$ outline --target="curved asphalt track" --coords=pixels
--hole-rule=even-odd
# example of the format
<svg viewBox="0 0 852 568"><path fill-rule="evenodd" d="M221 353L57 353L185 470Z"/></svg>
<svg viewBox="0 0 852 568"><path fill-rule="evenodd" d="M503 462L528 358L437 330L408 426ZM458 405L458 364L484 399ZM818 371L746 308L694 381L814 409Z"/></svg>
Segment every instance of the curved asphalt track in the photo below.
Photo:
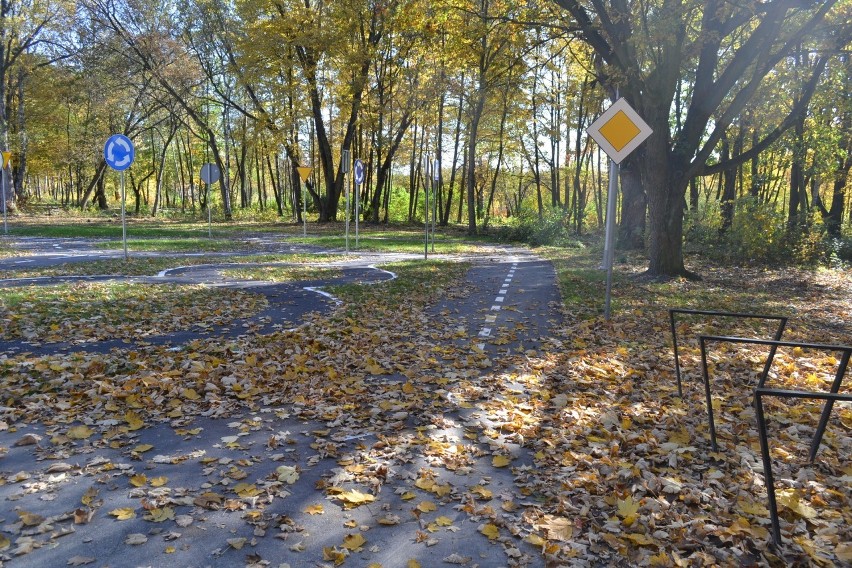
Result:
<svg viewBox="0 0 852 568"><path fill-rule="evenodd" d="M146 566L244 566L254 559L270 561L270 566L331 566L323 557L323 546L340 546L345 536L365 525L369 550L353 551L344 566L362 567L374 562L386 567L406 566L408 559L418 559L422 567L446 565L444 558L464 559L466 566L494 567L507 566L545 567L545 560L535 548L511 536L506 542L521 556L508 556L506 546L487 540L478 530L482 521L458 510L455 500L440 500L436 513L413 517L411 503L399 499L400 490L409 488L418 471L431 465L418 456L391 475L381 496L383 512L398 515L402 522L394 526L376 526L377 511L365 506L348 511L328 504L324 515L304 515L302 510L320 499L314 487L337 469L336 459L315 457L316 431L330 427L327 423L291 418L282 407L283 414L271 409L226 418L196 417L192 424L203 431L195 437L180 436L166 423L153 424L135 433L135 442L152 444L160 455L175 458L165 462L150 458L128 463L126 452L84 444L67 457L44 458L53 446L45 440L38 446L15 445L26 434L47 436L44 424L17 422L14 429L0 432L0 446L9 451L0 457L0 477L8 481L17 472L28 472L28 480L0 484L0 519L10 524L16 521L18 509L57 519L56 528L69 527L68 512L79 506L84 492L92 486L103 463L135 468L150 477L168 476L170 487L195 488L210 477L198 456L231 461L243 459L249 480L267 478L279 463L270 459L266 446L270 432L287 433L287 463L301 463L301 478L290 488L291 496L271 503L266 513L295 520L301 529L285 540L270 527L268 535L252 529L239 512L191 510L196 522L182 529L172 522L156 525L138 518L119 522L105 513L119 507L138 507L138 500L121 469L97 486L102 502L90 524L70 525L74 530L60 536L36 535L37 549L17 557L14 552L20 540L12 528L3 534L14 542L0 557L4 566L66 566L76 559L92 559L91 566L129 567ZM559 315L559 294L552 266L519 249L495 248L492 255L472 257L464 295L453 298L437 298L428 314L465 332L459 334L459 344L483 351L491 358L538 349ZM228 265L206 265L173 269L156 276L127 278L139 282L203 283L213 286L237 287L265 295L270 304L262 314L213 329L185 330L145 340L138 344L116 341L76 344L30 344L23 342L0 342L0 355L99 352L153 343L179 346L198 338L270 333L303 320L309 312L331 310L337 301L322 293L321 287L342 282L377 283L394 277L391 273L371 266L378 262L422 257L415 255L364 255L333 265L342 269L343 277L333 280L279 283L225 280L219 272ZM487 453L477 460L472 476L463 476L437 469L435 474L463 492L469 483L487 483L495 496L490 505L499 512L502 498L517 492L511 468L493 468ZM430 432L434 438L459 435L453 421L463 420L471 427L493 428L484 413L479 417L449 400L444 415L448 424ZM41 246L32 257L0 259L0 270L43 263L68 262L68 250L59 253ZM224 448L217 442L235 432L233 424L241 419L262 421L263 427L240 438L241 449ZM441 530L430 543L412 538L425 532L423 522L439 515L450 517L453 530ZM502 437L499 441L519 465L533 462L523 446ZM373 434L339 438L341 453L356 452ZM79 242L75 244L74 261L104 257L100 252L91 256ZM130 533L146 534L148 542L134 547L124 542ZM245 537L248 542L241 551L227 545L226 539ZM1 287L35 283L33 279L0 281ZM50 471L63 458L68 471L60 476ZM36 281L45 284L68 279L48 278Z"/></svg>

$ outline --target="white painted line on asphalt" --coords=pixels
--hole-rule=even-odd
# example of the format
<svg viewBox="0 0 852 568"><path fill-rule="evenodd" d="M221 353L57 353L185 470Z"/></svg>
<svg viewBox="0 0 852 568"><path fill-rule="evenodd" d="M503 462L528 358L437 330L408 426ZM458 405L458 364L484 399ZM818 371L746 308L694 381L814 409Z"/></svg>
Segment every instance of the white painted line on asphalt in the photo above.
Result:
<svg viewBox="0 0 852 568"><path fill-rule="evenodd" d="M508 289L506 288L502 288L499 293L502 295L506 295L508 293Z"/></svg>
<svg viewBox="0 0 852 568"><path fill-rule="evenodd" d="M499 303L503 303L505 298L504 296L497 296L495 299L495 301Z"/></svg>
<svg viewBox="0 0 852 568"><path fill-rule="evenodd" d="M19 265L17 264L22 264L31 263L35 261L33 260L19 260L21 261L15 261L14 264Z"/></svg>
<svg viewBox="0 0 852 568"><path fill-rule="evenodd" d="M490 336L491 330L491 328L485 327L479 332L479 337L486 337Z"/></svg>
<svg viewBox="0 0 852 568"><path fill-rule="evenodd" d="M488 323L494 323L496 320L497 315L489 315L485 317L485 321Z"/></svg>
<svg viewBox="0 0 852 568"><path fill-rule="evenodd" d="M476 345L480 351L484 351L485 347L485 343L480 343Z"/></svg>
<svg viewBox="0 0 852 568"><path fill-rule="evenodd" d="M385 269L379 268L376 265L372 264L367 267L381 272L383 272L388 274L391 276L391 280L395 279L399 276L397 274L391 271Z"/></svg>
<svg viewBox="0 0 852 568"><path fill-rule="evenodd" d="M497 311L501 310L501 306L496 305L492 305L491 310L492 311Z"/></svg>

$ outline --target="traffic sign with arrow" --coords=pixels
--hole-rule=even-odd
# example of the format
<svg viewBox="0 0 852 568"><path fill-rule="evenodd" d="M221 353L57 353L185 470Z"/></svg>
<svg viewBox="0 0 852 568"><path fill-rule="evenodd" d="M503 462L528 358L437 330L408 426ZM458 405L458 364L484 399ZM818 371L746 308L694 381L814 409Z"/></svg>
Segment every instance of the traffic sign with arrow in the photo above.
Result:
<svg viewBox="0 0 852 568"><path fill-rule="evenodd" d="M104 157L108 166L117 171L124 171L131 165L135 157L135 150L132 141L127 137L121 134L115 134L108 139L104 148Z"/></svg>
<svg viewBox="0 0 852 568"><path fill-rule="evenodd" d="M359 159L356 159L354 165L354 180L357 185L361 185L364 181L365 173L365 169L363 161Z"/></svg>

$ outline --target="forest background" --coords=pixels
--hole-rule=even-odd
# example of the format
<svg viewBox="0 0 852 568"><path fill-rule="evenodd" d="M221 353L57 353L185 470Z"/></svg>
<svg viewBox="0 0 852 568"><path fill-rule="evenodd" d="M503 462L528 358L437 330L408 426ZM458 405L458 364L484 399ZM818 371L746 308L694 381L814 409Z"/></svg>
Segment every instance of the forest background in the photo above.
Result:
<svg viewBox="0 0 852 568"><path fill-rule="evenodd" d="M462 224L472 234L496 227L504 238L566 244L603 226L608 172L607 159L584 131L617 95L626 97L655 132L622 166L618 220L620 248L646 250L650 275L688 275L683 252L694 246L728 261L792 259L798 263L842 266L852 260L852 193L847 190L852 160L852 2L845 0L815 2L675 1L358 0L348 2L243 0L80 0L4 0L0 5L0 145L12 152L3 187L10 212L38 211L46 206L112 212L120 205L119 183L103 159L104 141L115 132L133 138L137 158L125 177L131 211L140 216L205 216L209 205L221 220L248 217L302 222L302 210L319 223L340 220L352 181L341 161L344 149L367 165L359 197L363 222L423 222L426 192L432 190L439 225ZM224 175L209 194L197 175L203 163L216 163ZM296 166L313 166L304 194Z"/></svg>

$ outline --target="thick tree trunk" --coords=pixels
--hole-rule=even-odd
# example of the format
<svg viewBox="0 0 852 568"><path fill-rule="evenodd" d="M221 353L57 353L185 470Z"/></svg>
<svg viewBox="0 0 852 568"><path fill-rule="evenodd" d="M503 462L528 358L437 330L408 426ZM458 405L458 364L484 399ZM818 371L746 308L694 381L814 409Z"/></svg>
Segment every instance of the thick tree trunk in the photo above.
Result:
<svg viewBox="0 0 852 568"><path fill-rule="evenodd" d="M622 249L633 250L644 250L645 242L647 207L647 198L640 177L638 163L643 160L644 153L640 147L620 165L620 178L622 193L622 212L618 232L617 246Z"/></svg>
<svg viewBox="0 0 852 568"><path fill-rule="evenodd" d="M467 181L466 185L467 195L468 219L468 234L473 235L477 234L477 211L475 195L476 181L475 177L477 160L476 159L476 154L478 131L479 125L485 105L485 86L482 80L475 95L475 101L471 109L471 121L469 134L467 162Z"/></svg>
<svg viewBox="0 0 852 568"><path fill-rule="evenodd" d="M678 162L669 156L667 138L665 134L654 134L646 142L645 150L646 158L642 163L641 169L643 181L648 197L648 222L649 257L648 274L652 276L689 276L684 265L682 255L684 199L688 181L683 174L684 167L676 168Z"/></svg>

